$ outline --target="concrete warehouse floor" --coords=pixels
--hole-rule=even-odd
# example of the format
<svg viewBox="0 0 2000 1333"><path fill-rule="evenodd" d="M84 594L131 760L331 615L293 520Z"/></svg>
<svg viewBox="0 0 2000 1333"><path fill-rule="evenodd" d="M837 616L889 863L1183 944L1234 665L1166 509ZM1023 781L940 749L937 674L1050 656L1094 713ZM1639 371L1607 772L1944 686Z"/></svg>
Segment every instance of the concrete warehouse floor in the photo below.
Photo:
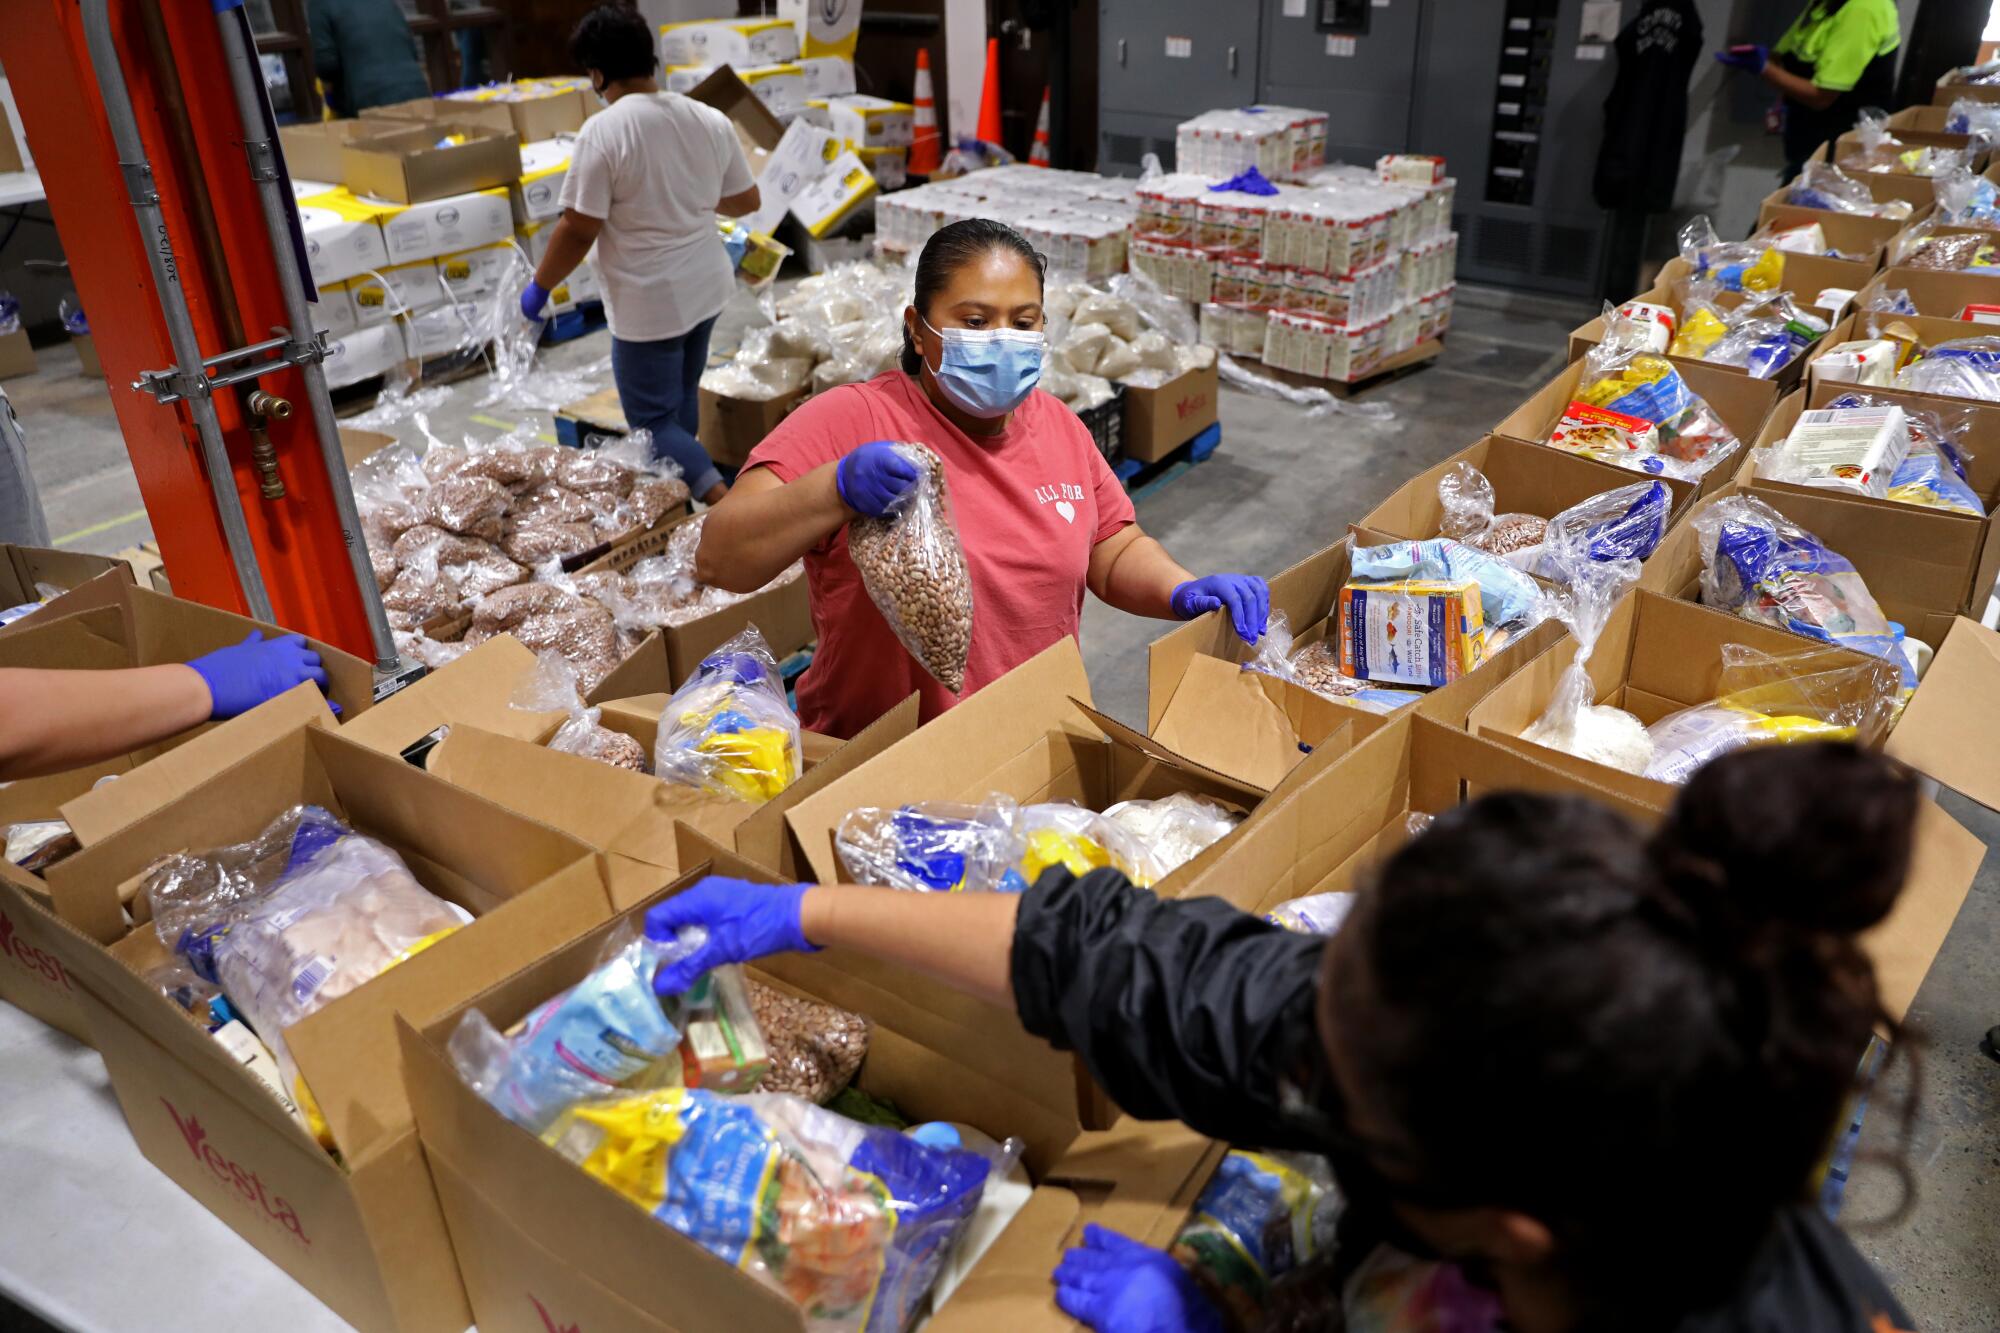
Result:
<svg viewBox="0 0 2000 1333"><path fill-rule="evenodd" d="M1192 569L1273 573L1328 544L1408 477L1473 442L1564 363L1566 331L1594 313L1589 307L1461 286L1454 327L1439 363L1363 395L1394 407L1397 417L1384 423L1342 414L1315 420L1286 403L1225 389L1221 407L1223 443L1215 458L1138 500L1141 523ZM1888 1166L1866 1159L1894 1144L1894 1106L1908 1089L1908 1062L1897 1061L1872 1104L1842 1216L1864 1251L1879 1264L1922 1329L2000 1328L2000 1066L1976 1049L1979 1036L2000 1018L1994 959L2000 956L2000 859L1990 859L1908 1018L1922 1059L1922 1083L1909 1159L1916 1194L1907 1214L1886 1224L1902 1196L1899 1178ZM80 378L73 351L63 345L39 351L40 373L5 385L21 417L53 533L63 546L108 553L144 540L151 533L103 383ZM1082 635L1096 698L1109 712L1144 726L1145 646L1165 628L1089 603ZM481 381L472 381L429 418L439 437L490 436L531 418L548 430L547 415L475 406ZM598 333L545 352L547 365L579 369L608 355L608 336ZM1945 806L1991 845L2000 838L2000 817L1947 794ZM716 345L728 349L752 313L745 299L727 311ZM1644 1191L1648 1163L1634 1161L1632 1187Z"/></svg>

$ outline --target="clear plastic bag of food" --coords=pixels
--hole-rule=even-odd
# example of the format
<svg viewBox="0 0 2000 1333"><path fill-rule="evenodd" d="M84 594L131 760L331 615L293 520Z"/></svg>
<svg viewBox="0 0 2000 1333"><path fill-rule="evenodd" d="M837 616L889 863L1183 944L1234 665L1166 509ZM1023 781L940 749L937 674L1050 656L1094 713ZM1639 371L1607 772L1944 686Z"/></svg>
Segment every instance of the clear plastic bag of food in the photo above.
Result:
<svg viewBox="0 0 2000 1333"><path fill-rule="evenodd" d="M1664 538L1672 508L1672 493L1663 481L1651 480L1613 489L1579 502L1550 519L1544 539L1528 572L1556 581L1579 561L1645 561Z"/></svg>
<svg viewBox="0 0 2000 1333"><path fill-rule="evenodd" d="M1945 124L1945 132L1966 135L1989 145L2000 144L2000 104L1969 98L1957 98L1948 107Z"/></svg>
<svg viewBox="0 0 2000 1333"><path fill-rule="evenodd" d="M922 1315L934 1280L970 1223L989 1178L1010 1172L1022 1145L1012 1139L989 1155L958 1148L933 1147L903 1133L854 1121L797 1097L763 1093L729 1097L676 1086L576 1104L542 1136L558 1152L699 1245L796 1302L813 1333L902 1333Z"/></svg>
<svg viewBox="0 0 2000 1333"><path fill-rule="evenodd" d="M1919 235L1908 240L1902 247L1896 262L1901 266L1915 269L1950 272L1972 271L1996 266L1994 238L1985 235L1961 233Z"/></svg>
<svg viewBox="0 0 2000 1333"><path fill-rule="evenodd" d="M920 470L921 478L892 513L882 518L856 518L848 528L849 551L870 596L903 646L924 669L955 695L962 691L973 623L973 592L963 550L953 521L942 461L925 445L898 442L896 451Z"/></svg>
<svg viewBox="0 0 2000 1333"><path fill-rule="evenodd" d="M754 980L747 980L747 995L768 1052L769 1066L758 1086L758 1092L791 1094L824 1106L846 1089L858 1071L868 1049L870 1025L863 1016L827 1003L784 992Z"/></svg>
<svg viewBox="0 0 2000 1333"><path fill-rule="evenodd" d="M615 1095L617 1091L673 1086L706 1087L718 1092L743 1093L758 1085L768 1065L765 1042L740 968L732 965L708 971L683 995L661 998L653 988L654 973L700 948L706 936L693 929L669 941L654 940L627 921L609 935L591 972L574 986L542 1003L504 1035L477 1009L466 1012L450 1042L450 1055L466 1083L513 1121L539 1135L576 1104Z"/></svg>
<svg viewBox="0 0 2000 1333"><path fill-rule="evenodd" d="M1644 724L1634 715L1615 706L1595 704L1596 688L1588 672L1588 663L1613 610L1638 581L1641 566L1634 560L1599 561L1586 558L1566 563L1561 590L1549 596L1551 612L1566 624L1576 642L1575 656L1559 678L1550 702L1540 718L1521 733L1524 740L1635 775L1643 773L1653 754Z"/></svg>
<svg viewBox="0 0 2000 1333"><path fill-rule="evenodd" d="M1909 218L1914 210L1907 201L1897 200L1878 205L1867 186L1828 162L1811 162L1806 165L1798 178L1788 189L1785 202L1794 206L1827 210L1857 215L1901 219Z"/></svg>
<svg viewBox="0 0 2000 1333"><path fill-rule="evenodd" d="M1756 457L1759 476L1810 488L1836 490L1877 499L1886 498L1893 477L1907 456L1913 440L1908 414L1900 404L1884 403L1876 405L1833 406L1800 412L1789 434Z"/></svg>
<svg viewBox="0 0 2000 1333"><path fill-rule="evenodd" d="M1636 471L1696 481L1739 448L1738 438L1705 401L1693 392L1670 361L1607 342L1586 353L1576 395L1549 438L1550 445Z"/></svg>
<svg viewBox="0 0 2000 1333"><path fill-rule="evenodd" d="M1889 623L1853 564L1755 496L1737 495L1720 500L1692 518L1704 564L1701 586L1703 603L1807 637L1873 651L1893 635Z"/></svg>
<svg viewBox="0 0 2000 1333"><path fill-rule="evenodd" d="M1402 541L1371 547L1356 547L1351 554L1350 580L1362 583L1428 580L1451 582L1470 580L1478 584L1484 624L1490 629L1501 627L1526 628L1537 622L1540 590L1532 578L1501 558L1456 541L1442 538L1419 541Z"/></svg>
<svg viewBox="0 0 2000 1333"><path fill-rule="evenodd" d="M143 887L160 941L185 958L198 975L217 984L277 1059L287 1087L302 1108L312 1106L285 1041L285 1029L470 922L469 913L423 888L396 853L379 841L356 833L321 806L293 806L249 842L197 854L178 853L159 859L147 872Z"/></svg>
<svg viewBox="0 0 2000 1333"><path fill-rule="evenodd" d="M566 715L546 744L547 749L589 758L637 773L647 773L650 764L643 745L632 737L602 726L602 709L587 705L579 688L575 670L558 652L544 651L537 654L536 667L521 680L509 701L510 707L533 712L560 712Z"/></svg>
<svg viewBox="0 0 2000 1333"><path fill-rule="evenodd" d="M1264 916L1267 921L1295 933L1329 935L1337 933L1358 898L1354 892L1335 891L1302 896L1280 904Z"/></svg>
<svg viewBox="0 0 2000 1333"><path fill-rule="evenodd" d="M2000 335L1974 335L1937 344L1902 369L1897 378L1896 387L1926 393L1985 401L2000 401Z"/></svg>
<svg viewBox="0 0 2000 1333"><path fill-rule="evenodd" d="M1345 674L1340 664L1339 645L1332 637L1323 637L1296 648L1286 612L1275 609L1244 668L1289 681L1320 696L1376 713L1390 713L1424 697L1420 692L1379 686L1370 681Z"/></svg>
<svg viewBox="0 0 2000 1333"><path fill-rule="evenodd" d="M1898 710L1903 692L1903 676L1894 664L1877 660L1857 661L1852 654L1814 647L1795 654L1773 655L1744 645L1724 644L1717 700L1662 717L1648 729L1655 755L1644 776L1665 782L1683 784L1699 767L1722 754L1757 744L1844 740L1873 744L1885 734Z"/></svg>
<svg viewBox="0 0 2000 1333"><path fill-rule="evenodd" d="M1229 834L1244 816L1209 799L1182 792L1161 799L1121 801L1102 813L1105 820L1123 830L1143 854L1142 874L1156 884Z"/></svg>
<svg viewBox="0 0 2000 1333"><path fill-rule="evenodd" d="M1018 869L1024 884L1032 886L1044 871L1058 865L1079 876L1104 868L1116 869L1141 888L1153 884L1157 865L1132 835L1097 812L1069 802L1048 802L1021 806L1015 818L1023 849Z"/></svg>
<svg viewBox="0 0 2000 1333"><path fill-rule="evenodd" d="M835 834L835 848L845 868L860 883L922 892L1023 891L1029 886L1019 868L1025 849L1017 823L1018 806L1006 797L996 796L980 806L943 802L912 803L897 808L863 807L844 816Z"/></svg>
<svg viewBox="0 0 2000 1333"><path fill-rule="evenodd" d="M1260 1327L1272 1284L1316 1257L1331 1246L1341 1198L1324 1158L1305 1154L1232 1150L1226 1155L1196 1201L1192 1217L1171 1246L1171 1252L1225 1310L1234 1327Z"/></svg>
<svg viewBox="0 0 2000 1333"><path fill-rule="evenodd" d="M1930 221L1940 225L2000 229L2000 189L1991 181L1962 168L1937 175L1933 182L1933 190L1938 210Z"/></svg>
<svg viewBox="0 0 2000 1333"><path fill-rule="evenodd" d="M1972 456L1963 443L1970 433L1973 420L1971 408L1943 406L1917 408L1905 403L1896 403L1905 414L1910 450L1891 475L1885 499L1984 517L1987 509L1978 493L1970 485L1967 468ZM1891 406L1888 399L1864 392L1850 392L1828 403L1829 410Z"/></svg>
<svg viewBox="0 0 2000 1333"><path fill-rule="evenodd" d="M1453 464L1438 482L1437 491L1443 514L1438 534L1496 556L1512 556L1540 544L1547 527L1547 520L1539 516L1522 513L1496 514L1496 494L1489 479L1470 464L1462 461Z"/></svg>
<svg viewBox="0 0 2000 1333"><path fill-rule="evenodd" d="M1726 291L1774 291L1783 280L1784 256L1778 249L1756 242L1722 242L1707 214L1698 214L1683 226L1678 238L1681 256L1697 278L1711 277Z"/></svg>
<svg viewBox="0 0 2000 1333"><path fill-rule="evenodd" d="M700 662L694 675L670 697L660 719L653 772L662 779L755 803L765 802L788 788L802 772L799 725L778 673L776 661L759 629L751 625Z"/></svg>
<svg viewBox="0 0 2000 1333"><path fill-rule="evenodd" d="M0 836L4 836L6 861L33 874L42 874L50 866L80 849L80 842L64 819L20 821L0 828Z"/></svg>
<svg viewBox="0 0 2000 1333"><path fill-rule="evenodd" d="M1774 293L1769 301L1758 304L1755 314L1741 320L1705 352L1703 359L1711 363L1742 368L1754 379L1771 379L1828 332L1830 326L1821 317L1801 308L1785 293Z"/></svg>

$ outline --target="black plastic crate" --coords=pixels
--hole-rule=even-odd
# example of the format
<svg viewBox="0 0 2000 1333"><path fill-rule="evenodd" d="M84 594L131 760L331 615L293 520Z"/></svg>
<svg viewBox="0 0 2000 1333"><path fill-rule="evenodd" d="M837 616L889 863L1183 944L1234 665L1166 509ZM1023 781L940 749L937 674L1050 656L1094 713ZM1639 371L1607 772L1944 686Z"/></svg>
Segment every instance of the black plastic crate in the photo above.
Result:
<svg viewBox="0 0 2000 1333"><path fill-rule="evenodd" d="M1115 467L1124 458L1124 402L1127 386L1114 382L1112 397L1099 406L1077 413L1107 464Z"/></svg>

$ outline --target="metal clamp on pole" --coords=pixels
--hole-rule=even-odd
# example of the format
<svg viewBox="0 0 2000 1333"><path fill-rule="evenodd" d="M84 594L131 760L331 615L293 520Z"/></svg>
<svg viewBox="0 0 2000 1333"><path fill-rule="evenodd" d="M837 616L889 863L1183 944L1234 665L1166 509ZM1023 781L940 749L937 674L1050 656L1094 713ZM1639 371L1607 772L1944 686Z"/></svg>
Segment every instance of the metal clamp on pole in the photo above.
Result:
<svg viewBox="0 0 2000 1333"><path fill-rule="evenodd" d="M147 393L164 405L207 394L217 389L255 380L278 370L321 363L325 354L324 334L316 332L308 339L295 339L282 330L273 338L203 360L204 371L231 364L235 368L216 375L204 374L189 384L180 370L145 371L133 385L134 390ZM275 350L276 356L263 356Z"/></svg>

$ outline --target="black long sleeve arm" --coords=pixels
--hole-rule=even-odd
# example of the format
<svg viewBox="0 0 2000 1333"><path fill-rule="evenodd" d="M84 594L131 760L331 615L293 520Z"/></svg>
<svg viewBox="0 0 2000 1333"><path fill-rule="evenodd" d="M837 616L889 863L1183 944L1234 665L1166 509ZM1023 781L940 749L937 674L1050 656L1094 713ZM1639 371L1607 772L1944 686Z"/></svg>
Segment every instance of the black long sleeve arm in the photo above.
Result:
<svg viewBox="0 0 2000 1333"><path fill-rule="evenodd" d="M1121 1109L1140 1119L1178 1119L1212 1137L1250 1146L1311 1148L1278 1114L1278 1079L1302 1050L1320 1059L1313 1033L1314 983L1325 939L1283 931L1218 899L1166 900L1134 887L1117 871L1099 870L1079 878L1051 869L1023 897L1013 941L1011 973L1018 1011L1025 1028L1061 1049L1074 1050Z"/></svg>

